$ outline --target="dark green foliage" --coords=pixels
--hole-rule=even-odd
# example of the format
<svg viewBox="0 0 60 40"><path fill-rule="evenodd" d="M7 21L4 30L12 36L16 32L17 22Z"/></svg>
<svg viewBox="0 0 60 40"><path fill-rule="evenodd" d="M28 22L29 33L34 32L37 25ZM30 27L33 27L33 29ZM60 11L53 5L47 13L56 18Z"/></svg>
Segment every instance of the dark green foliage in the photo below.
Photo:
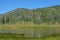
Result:
<svg viewBox="0 0 60 40"><path fill-rule="evenodd" d="M5 20L3 15L2 19L2 23L5 23Z"/></svg>

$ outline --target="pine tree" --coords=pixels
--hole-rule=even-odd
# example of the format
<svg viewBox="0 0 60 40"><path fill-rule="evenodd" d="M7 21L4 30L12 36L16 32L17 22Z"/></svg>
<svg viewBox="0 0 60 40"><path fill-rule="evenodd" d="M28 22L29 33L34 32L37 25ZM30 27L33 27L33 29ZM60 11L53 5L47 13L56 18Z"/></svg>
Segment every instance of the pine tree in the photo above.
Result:
<svg viewBox="0 0 60 40"><path fill-rule="evenodd" d="M4 17L3 15L2 21L3 25L5 22Z"/></svg>

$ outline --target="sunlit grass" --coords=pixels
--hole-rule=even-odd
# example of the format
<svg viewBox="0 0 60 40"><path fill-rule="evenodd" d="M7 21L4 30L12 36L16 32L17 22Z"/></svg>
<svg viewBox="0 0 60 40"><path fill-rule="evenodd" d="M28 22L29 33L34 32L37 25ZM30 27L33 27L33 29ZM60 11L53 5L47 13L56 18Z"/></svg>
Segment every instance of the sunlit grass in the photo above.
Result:
<svg viewBox="0 0 60 40"><path fill-rule="evenodd" d="M57 28L55 27L60 27L60 25L58 24L53 25L43 24L35 24L31 22L32 23L28 22L24 23L25 22L21 23L12 24L8 25L10 24L4 24L0 25L0 29L4 29L11 30L13 29L18 30L21 28L31 28L38 27L43 28L48 27L46 28L52 27Z"/></svg>

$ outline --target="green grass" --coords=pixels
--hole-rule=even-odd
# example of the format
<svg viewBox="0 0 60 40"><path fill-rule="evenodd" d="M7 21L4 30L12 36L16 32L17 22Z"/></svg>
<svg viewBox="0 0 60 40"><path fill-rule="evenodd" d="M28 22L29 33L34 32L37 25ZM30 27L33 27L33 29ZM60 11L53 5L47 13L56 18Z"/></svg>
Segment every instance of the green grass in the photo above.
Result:
<svg viewBox="0 0 60 40"><path fill-rule="evenodd" d="M0 29L4 29L11 30L15 29L18 30L21 28L26 28L26 27L30 29L30 28L37 27L43 28L48 27L48 28L51 27L55 27L53 28L60 27L60 25L58 24L53 25L41 24L37 25L39 24L35 24L31 23L32 24L27 23L29 24L25 23L27 24L21 23L23 24L17 23L15 24L10 24L10 25L8 24L4 24L0 25Z"/></svg>
<svg viewBox="0 0 60 40"><path fill-rule="evenodd" d="M60 40L60 35L53 35L44 37L38 38L24 38L24 36L20 34L14 34L6 33L8 34L4 33L6 34L1 33L3 34L0 33L0 40Z"/></svg>

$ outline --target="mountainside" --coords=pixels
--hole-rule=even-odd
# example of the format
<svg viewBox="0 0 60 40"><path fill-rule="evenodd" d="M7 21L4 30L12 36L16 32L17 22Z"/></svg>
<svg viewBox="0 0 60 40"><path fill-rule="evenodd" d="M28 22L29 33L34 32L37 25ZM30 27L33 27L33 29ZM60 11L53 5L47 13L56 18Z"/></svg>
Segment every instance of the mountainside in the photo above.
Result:
<svg viewBox="0 0 60 40"><path fill-rule="evenodd" d="M0 16L0 22L1 24L8 23L12 23L24 21L25 22L32 22L36 24L45 23L49 24L53 24L58 23L59 25L60 21L60 6L51 6L53 7L42 8L30 9L22 8L18 8L16 9L1 15Z"/></svg>

